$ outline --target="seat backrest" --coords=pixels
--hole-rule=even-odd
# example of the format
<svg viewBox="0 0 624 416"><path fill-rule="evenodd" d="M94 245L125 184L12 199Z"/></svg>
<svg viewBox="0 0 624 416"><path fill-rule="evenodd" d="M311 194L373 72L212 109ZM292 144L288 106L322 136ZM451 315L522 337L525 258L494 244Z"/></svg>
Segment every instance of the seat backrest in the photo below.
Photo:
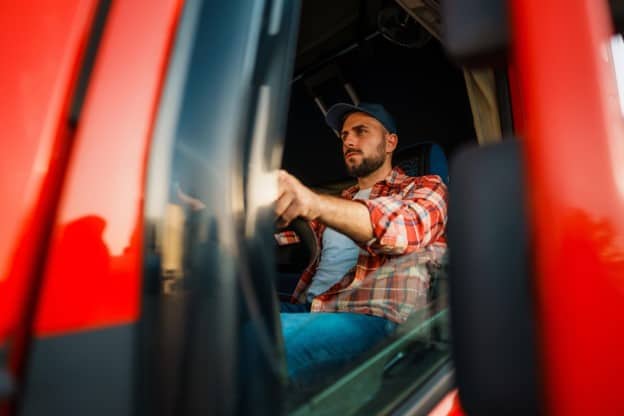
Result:
<svg viewBox="0 0 624 416"><path fill-rule="evenodd" d="M430 174L439 175L447 185L449 182L448 165L447 158L441 146L432 142L423 142L411 145L397 151L394 156L394 164L402 168L409 176L420 176Z"/></svg>

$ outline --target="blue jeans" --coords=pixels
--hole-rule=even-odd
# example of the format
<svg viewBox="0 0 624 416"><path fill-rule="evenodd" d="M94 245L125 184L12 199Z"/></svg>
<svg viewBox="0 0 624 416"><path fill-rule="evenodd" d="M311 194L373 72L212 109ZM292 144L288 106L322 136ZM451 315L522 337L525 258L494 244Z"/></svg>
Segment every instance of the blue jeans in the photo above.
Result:
<svg viewBox="0 0 624 416"><path fill-rule="evenodd" d="M280 309L280 316L285 347L289 378L293 384L299 387L306 387L322 381L339 373L341 369L377 344L395 330L396 323L379 317L355 313L309 313L309 305L295 305L281 302Z"/></svg>

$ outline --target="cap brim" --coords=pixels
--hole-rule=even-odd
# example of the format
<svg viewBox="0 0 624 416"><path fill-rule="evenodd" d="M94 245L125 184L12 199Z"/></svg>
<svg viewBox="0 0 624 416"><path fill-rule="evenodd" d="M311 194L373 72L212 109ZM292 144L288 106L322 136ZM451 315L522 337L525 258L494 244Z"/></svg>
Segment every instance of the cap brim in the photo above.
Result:
<svg viewBox="0 0 624 416"><path fill-rule="evenodd" d="M343 103L337 103L332 106L328 111L325 117L326 123L333 129L339 132L341 131L343 122L346 115L353 112L362 112L368 114L366 111L354 105Z"/></svg>

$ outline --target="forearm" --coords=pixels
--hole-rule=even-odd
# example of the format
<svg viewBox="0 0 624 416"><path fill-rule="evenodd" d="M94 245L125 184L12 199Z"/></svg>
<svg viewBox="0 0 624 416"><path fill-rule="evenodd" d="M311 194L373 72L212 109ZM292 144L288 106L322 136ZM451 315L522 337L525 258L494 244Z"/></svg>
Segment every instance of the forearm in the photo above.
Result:
<svg viewBox="0 0 624 416"><path fill-rule="evenodd" d="M338 231L348 236L355 241L361 243L365 243L369 241L373 238L373 229L368 208L363 204L357 202L331 196L327 195L319 195L319 215L317 220Z"/></svg>
<svg viewBox="0 0 624 416"><path fill-rule="evenodd" d="M353 201L330 196L317 194L303 185L295 178L284 171L279 171L279 195L275 205L275 213L278 219L278 226L285 226L298 217L308 220L316 220L348 236L372 254L400 255L414 251L436 241L443 236L446 224L447 206L446 187L438 177L426 177L418 182L418 187L414 181L403 188L400 194L359 201Z"/></svg>
<svg viewBox="0 0 624 416"><path fill-rule="evenodd" d="M284 171L280 171L278 175L278 184L279 188L278 197L275 204L275 213L278 218L277 225L283 227L298 217L308 220L315 220L332 228L346 235L358 243L368 243L373 237L373 229L368 208L362 203L326 195L318 194L301 184L296 178Z"/></svg>

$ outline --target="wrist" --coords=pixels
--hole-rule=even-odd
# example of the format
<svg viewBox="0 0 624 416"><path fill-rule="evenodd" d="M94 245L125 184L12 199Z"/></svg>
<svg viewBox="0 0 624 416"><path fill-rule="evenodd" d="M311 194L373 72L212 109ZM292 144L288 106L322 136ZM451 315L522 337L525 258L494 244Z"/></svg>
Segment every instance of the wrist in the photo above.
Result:
<svg viewBox="0 0 624 416"><path fill-rule="evenodd" d="M323 195L312 192L312 205L311 203L312 208L310 214L310 220L319 220L321 217L324 210L324 206L325 202L323 196Z"/></svg>

